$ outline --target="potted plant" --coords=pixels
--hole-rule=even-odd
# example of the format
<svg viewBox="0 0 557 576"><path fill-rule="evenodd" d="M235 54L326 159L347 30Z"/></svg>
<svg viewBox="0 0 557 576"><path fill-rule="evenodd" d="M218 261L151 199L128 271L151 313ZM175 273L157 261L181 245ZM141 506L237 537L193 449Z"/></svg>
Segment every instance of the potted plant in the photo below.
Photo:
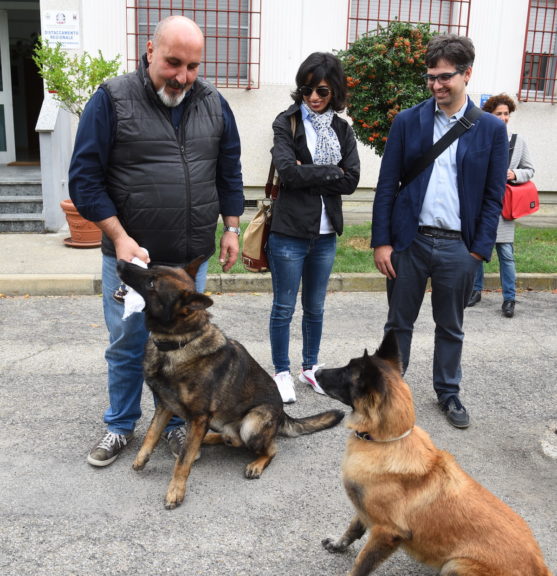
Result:
<svg viewBox="0 0 557 576"><path fill-rule="evenodd" d="M403 109L411 107L428 98L430 95L422 76L425 71L424 57L427 44L434 34L427 24L411 24L394 20L385 27L381 27L357 39L347 50L339 51L337 55L342 61L348 84L348 101L347 112L353 122L353 128L357 139L374 150L379 156L383 155L390 127L397 114Z"/></svg>
<svg viewBox="0 0 557 576"><path fill-rule="evenodd" d="M71 56L64 51L60 43L52 47L43 38L39 37L33 53L33 59L38 68L39 73L45 83L46 88L65 109L79 118L85 105L99 85L104 81L118 74L120 65L120 55L111 60L106 60L99 49L98 56L94 57L85 52L79 56L75 55ZM87 220L80 215L70 198L61 202L61 207L65 214L71 237L64 240L65 244L72 247L100 247L102 232L94 223Z"/></svg>

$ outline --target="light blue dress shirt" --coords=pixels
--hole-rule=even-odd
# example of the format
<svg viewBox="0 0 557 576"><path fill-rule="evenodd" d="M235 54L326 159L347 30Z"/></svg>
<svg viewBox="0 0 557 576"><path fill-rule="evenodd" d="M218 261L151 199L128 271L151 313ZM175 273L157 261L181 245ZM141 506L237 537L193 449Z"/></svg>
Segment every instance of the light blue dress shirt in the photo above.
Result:
<svg viewBox="0 0 557 576"><path fill-rule="evenodd" d="M461 231L460 206L458 191L456 155L459 140L457 139L435 159L433 169L426 192L419 219L419 226L428 226L450 230ZM461 109L449 118L436 104L434 123L434 134L433 143L437 142L465 113L468 103L468 97Z"/></svg>

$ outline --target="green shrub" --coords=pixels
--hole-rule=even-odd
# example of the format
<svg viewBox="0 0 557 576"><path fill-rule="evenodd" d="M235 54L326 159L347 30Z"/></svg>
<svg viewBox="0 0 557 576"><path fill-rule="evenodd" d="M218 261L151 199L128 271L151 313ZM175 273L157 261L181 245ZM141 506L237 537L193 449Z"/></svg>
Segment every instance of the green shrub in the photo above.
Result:
<svg viewBox="0 0 557 576"><path fill-rule="evenodd" d="M389 130L396 115L403 109L411 107L426 99L431 95L422 76L425 72L425 55L427 44L434 34L427 24L414 25L407 23L395 21L386 26L359 38L346 50L336 53L342 62L347 77L349 96L347 111L353 122L353 126L357 139L374 150L379 156L383 155Z"/></svg>
<svg viewBox="0 0 557 576"><path fill-rule="evenodd" d="M107 79L118 75L120 64L120 55L112 60L106 60L99 49L97 57L93 57L86 52L79 56L70 56L62 48L60 42L53 47L40 37L34 50L33 59L38 68L39 73L45 82L46 88L68 111L80 117L85 105L100 84Z"/></svg>

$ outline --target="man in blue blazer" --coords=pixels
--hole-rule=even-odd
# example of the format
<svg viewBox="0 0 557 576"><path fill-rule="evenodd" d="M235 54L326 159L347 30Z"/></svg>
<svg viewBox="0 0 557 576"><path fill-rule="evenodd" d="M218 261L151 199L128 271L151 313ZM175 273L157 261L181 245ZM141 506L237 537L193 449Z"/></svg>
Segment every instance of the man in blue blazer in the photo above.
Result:
<svg viewBox="0 0 557 576"><path fill-rule="evenodd" d="M469 427L469 415L459 398L461 375L461 355L464 336L463 327L464 310L472 289L475 272L482 261L489 261L495 242L498 219L501 212L508 160L508 142L504 124L491 115L485 113L413 180L400 190L400 181L416 161L474 105L466 93L475 55L474 46L469 38L449 34L434 37L428 45L425 58L427 71L424 77L433 97L400 113L391 127L382 163L374 201L371 244L377 269L386 276L389 310L385 330L393 329L398 338L404 372L408 366L414 325L424 297L427 280L431 280L433 317L436 324L433 365L433 384L440 407L452 425L461 428Z"/></svg>

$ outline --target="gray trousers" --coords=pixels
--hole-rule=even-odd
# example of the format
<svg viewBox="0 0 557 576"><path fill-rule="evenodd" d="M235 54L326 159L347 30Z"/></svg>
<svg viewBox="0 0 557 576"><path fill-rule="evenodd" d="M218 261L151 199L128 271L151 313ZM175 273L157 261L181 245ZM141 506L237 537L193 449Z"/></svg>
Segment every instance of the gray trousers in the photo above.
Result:
<svg viewBox="0 0 557 576"><path fill-rule="evenodd" d="M464 310L473 287L474 276L481 262L472 256L462 240L432 238L418 233L414 241L406 250L392 253L392 261L397 277L392 280L387 280L387 290L389 309L385 331L393 329L397 335L404 372L409 364L413 329L423 301L428 278L431 278L431 297L433 317L435 324L434 355L433 360L433 386L440 403L444 403L450 395L459 395L461 376L461 356L464 337L463 326Z"/></svg>

